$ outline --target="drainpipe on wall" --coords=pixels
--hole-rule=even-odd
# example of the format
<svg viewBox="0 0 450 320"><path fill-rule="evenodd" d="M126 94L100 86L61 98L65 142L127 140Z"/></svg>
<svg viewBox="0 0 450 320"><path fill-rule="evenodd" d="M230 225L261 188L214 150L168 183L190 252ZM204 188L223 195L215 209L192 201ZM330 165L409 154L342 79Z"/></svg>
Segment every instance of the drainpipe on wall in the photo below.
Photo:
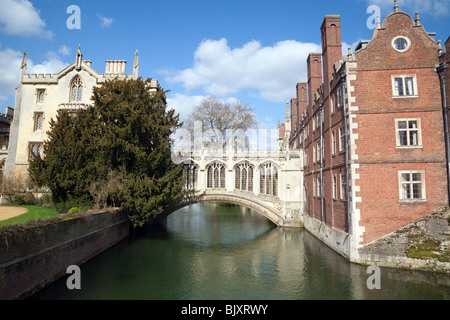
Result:
<svg viewBox="0 0 450 320"><path fill-rule="evenodd" d="M450 142L449 138L448 115L448 111L446 93L446 74L448 67L447 63L442 63L435 69L438 74L440 82L442 102L443 116L444 123L445 141L446 152L447 170L447 184L448 200L447 204L450 205Z"/></svg>

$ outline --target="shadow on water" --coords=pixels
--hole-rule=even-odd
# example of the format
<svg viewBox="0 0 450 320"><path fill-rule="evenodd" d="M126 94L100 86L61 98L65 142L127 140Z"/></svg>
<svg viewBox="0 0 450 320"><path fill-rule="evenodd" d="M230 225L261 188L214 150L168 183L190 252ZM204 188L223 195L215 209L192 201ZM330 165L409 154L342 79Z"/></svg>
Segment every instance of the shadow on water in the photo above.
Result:
<svg viewBox="0 0 450 320"><path fill-rule="evenodd" d="M311 300L334 299L450 299L450 280L447 275L381 268L381 290L371 290L367 288L367 267L352 264L326 246L305 230L278 228L259 214L241 207L224 207L211 204L197 204L182 209L171 215L160 225L135 233L128 239L82 266L82 290L68 291L64 278L39 293L33 299L119 299L212 300L292 300L307 299Z"/></svg>

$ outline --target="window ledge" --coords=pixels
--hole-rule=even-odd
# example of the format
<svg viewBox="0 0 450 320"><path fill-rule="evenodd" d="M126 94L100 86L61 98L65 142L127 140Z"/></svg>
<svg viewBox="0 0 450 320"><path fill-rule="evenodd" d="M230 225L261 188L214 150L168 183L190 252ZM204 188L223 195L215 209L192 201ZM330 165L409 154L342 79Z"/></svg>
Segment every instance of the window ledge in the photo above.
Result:
<svg viewBox="0 0 450 320"><path fill-rule="evenodd" d="M399 149L423 149L423 145L420 145L416 146L397 146L394 148Z"/></svg>
<svg viewBox="0 0 450 320"><path fill-rule="evenodd" d="M404 95L402 96L392 96L393 99L410 98L419 98L419 96L417 95Z"/></svg>
<svg viewBox="0 0 450 320"><path fill-rule="evenodd" d="M410 204L422 203L426 203L428 201L425 199L399 199L398 201L399 203Z"/></svg>

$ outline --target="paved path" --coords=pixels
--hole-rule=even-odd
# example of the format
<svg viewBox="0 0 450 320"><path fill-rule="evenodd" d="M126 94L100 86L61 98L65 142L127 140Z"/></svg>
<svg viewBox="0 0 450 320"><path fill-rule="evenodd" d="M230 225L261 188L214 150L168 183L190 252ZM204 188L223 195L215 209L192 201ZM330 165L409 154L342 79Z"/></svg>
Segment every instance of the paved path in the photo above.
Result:
<svg viewBox="0 0 450 320"><path fill-rule="evenodd" d="M19 207L12 207L4 206L0 206L0 221L6 220L25 213L28 212L28 209Z"/></svg>

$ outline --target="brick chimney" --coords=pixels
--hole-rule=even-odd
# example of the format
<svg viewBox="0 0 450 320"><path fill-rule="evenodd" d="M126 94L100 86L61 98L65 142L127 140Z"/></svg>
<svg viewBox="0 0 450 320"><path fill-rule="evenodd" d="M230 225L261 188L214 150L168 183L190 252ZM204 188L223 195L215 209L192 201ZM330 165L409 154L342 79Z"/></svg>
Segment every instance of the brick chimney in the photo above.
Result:
<svg viewBox="0 0 450 320"><path fill-rule="evenodd" d="M322 39L322 48L323 70L324 94L325 98L329 95L330 89L330 81L332 80L333 68L334 64L342 59L341 27L340 16L338 15L326 15L323 22L321 27Z"/></svg>
<svg viewBox="0 0 450 320"><path fill-rule="evenodd" d="M290 102L291 108L291 120L292 132L294 131L298 124L299 115L298 110L298 103L297 98L292 98Z"/></svg>
<svg viewBox="0 0 450 320"><path fill-rule="evenodd" d="M313 107L315 98L314 100L315 93L320 87L322 83L322 57L320 53L310 53L307 59L308 80L307 85L308 83L308 105Z"/></svg>
<svg viewBox="0 0 450 320"><path fill-rule="evenodd" d="M301 116L306 109L307 107L308 100L307 83L305 82L299 82L297 85L296 89L297 93L297 123L299 123L301 118Z"/></svg>

